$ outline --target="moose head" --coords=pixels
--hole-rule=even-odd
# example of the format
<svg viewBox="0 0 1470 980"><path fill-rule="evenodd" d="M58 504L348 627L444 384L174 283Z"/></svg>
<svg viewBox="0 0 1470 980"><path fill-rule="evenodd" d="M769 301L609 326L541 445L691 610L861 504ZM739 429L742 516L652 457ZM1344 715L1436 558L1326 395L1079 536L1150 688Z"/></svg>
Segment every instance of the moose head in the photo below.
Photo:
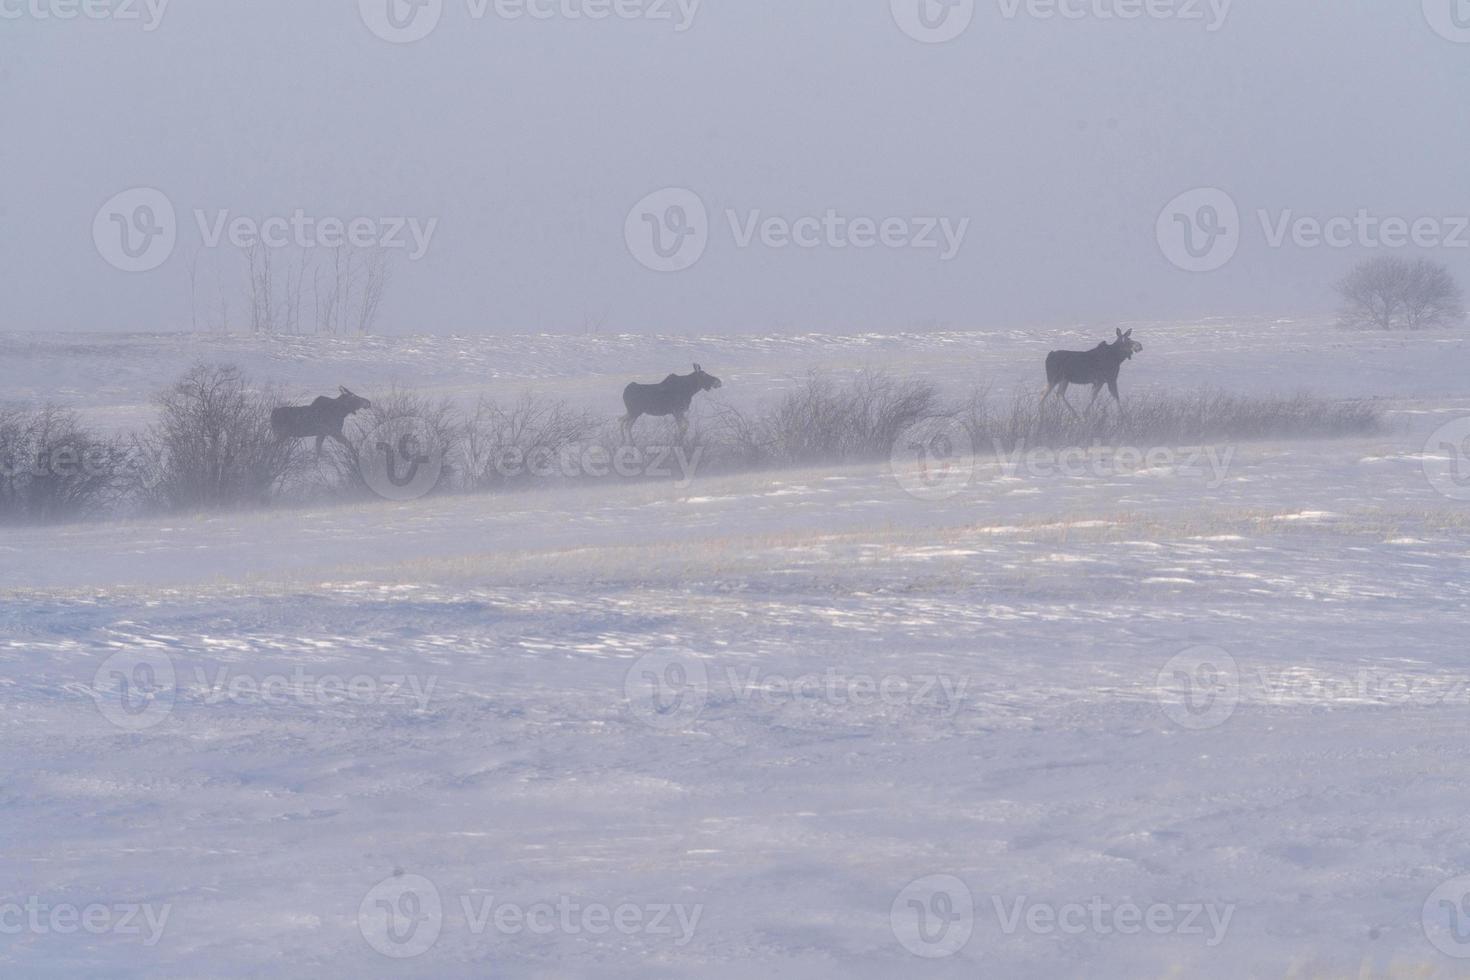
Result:
<svg viewBox="0 0 1470 980"><path fill-rule="evenodd" d="M714 389L718 389L722 387L722 381L718 378L706 373L698 363L693 364L694 372L692 376L698 389L702 391L708 391Z"/></svg>
<svg viewBox="0 0 1470 980"><path fill-rule="evenodd" d="M1124 360L1131 359L1132 355L1140 352L1144 349L1142 344L1131 339L1132 328L1125 333L1120 328L1116 328L1117 340L1114 345L1121 353Z"/></svg>
<svg viewBox="0 0 1470 980"><path fill-rule="evenodd" d="M339 386L340 396L338 400L345 408L346 414L351 415L358 411L371 408L371 402L367 399L358 396L344 386Z"/></svg>

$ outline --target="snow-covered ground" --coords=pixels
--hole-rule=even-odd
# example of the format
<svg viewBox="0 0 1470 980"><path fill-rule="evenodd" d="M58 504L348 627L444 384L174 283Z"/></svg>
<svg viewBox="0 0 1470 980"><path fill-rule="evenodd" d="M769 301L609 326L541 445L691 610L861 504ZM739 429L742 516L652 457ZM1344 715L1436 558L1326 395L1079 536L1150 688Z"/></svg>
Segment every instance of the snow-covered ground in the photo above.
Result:
<svg viewBox="0 0 1470 980"><path fill-rule="evenodd" d="M1470 412L1464 335L1345 335L1308 321L1139 326L1146 351L1124 370L1123 392L1199 388L1385 398L1392 429L1371 438L1170 449L1150 462L1104 453L1064 472L1041 459L979 459L955 494L912 493L914 473L884 465L561 487L554 491L0 531L0 725L4 726L0 975L23 977L1103 977L1470 976L1470 752L1470 489L1470 462L1429 433ZM147 419L149 393L194 359L231 360L293 391L408 385L461 398L531 389L615 411L620 385L699 362L726 380L718 399L754 405L814 366L841 373L868 365L1003 392L1036 389L1045 350L1102 339L1112 325L1071 331L838 337L565 337L264 342L224 338L0 335L0 394L67 404L121 426Z"/></svg>

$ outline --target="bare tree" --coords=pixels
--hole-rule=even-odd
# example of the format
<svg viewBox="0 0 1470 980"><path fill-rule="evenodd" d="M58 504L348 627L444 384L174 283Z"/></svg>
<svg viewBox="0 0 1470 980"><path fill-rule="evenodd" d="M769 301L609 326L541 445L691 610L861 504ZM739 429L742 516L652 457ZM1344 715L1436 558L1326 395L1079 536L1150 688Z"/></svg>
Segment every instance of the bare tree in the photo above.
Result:
<svg viewBox="0 0 1470 980"><path fill-rule="evenodd" d="M346 272L343 264L350 262L350 255L344 256L345 246L332 249L330 273L324 282L322 269L318 267L314 276L313 290L316 312L316 332L332 334L337 331L338 319Z"/></svg>
<svg viewBox="0 0 1470 980"><path fill-rule="evenodd" d="M587 335L596 335L600 334L609 316L609 311L604 310L597 313L588 312L583 315L583 333Z"/></svg>
<svg viewBox="0 0 1470 980"><path fill-rule="evenodd" d="M285 294L283 300L283 320L285 328L292 334L300 334L302 298L303 287L311 268L310 253L307 249L301 249L294 267L288 267L286 274Z"/></svg>
<svg viewBox="0 0 1470 980"><path fill-rule="evenodd" d="M189 284L190 313L191 317L191 333L198 333L197 275L200 252L196 247L191 253L187 268Z"/></svg>
<svg viewBox="0 0 1470 980"><path fill-rule="evenodd" d="M370 334L378 314L383 295L391 278L391 270L388 263L388 253L381 249L374 249L369 251L363 265L362 280L354 320L358 334Z"/></svg>
<svg viewBox="0 0 1470 980"><path fill-rule="evenodd" d="M331 260L325 269L318 268L314 274L313 291L316 313L316 331L329 334L348 331L366 334L371 332L376 321L384 294L392 278L388 252L380 249L360 251L347 246L341 246L333 250Z"/></svg>
<svg viewBox="0 0 1470 980"><path fill-rule="evenodd" d="M277 324L275 295L273 254L271 249L256 242L243 250L246 263L247 287L246 296L250 305L252 333L265 333L275 333Z"/></svg>
<svg viewBox="0 0 1470 980"><path fill-rule="evenodd" d="M1336 287L1345 304L1340 314L1340 324L1352 327L1373 327L1386 330L1427 328L1464 319L1464 309L1461 289L1445 267L1423 258L1412 260L1391 256L1385 256L1362 261Z"/></svg>

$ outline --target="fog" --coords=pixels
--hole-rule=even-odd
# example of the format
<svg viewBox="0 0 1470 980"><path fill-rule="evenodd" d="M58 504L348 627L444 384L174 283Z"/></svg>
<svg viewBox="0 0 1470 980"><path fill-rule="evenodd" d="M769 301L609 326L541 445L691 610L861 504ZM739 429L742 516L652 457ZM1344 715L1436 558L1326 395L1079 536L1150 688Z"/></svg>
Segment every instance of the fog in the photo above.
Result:
<svg viewBox="0 0 1470 980"><path fill-rule="evenodd" d="M211 233L237 218L403 219L375 331L397 333L729 332L1013 327L1333 309L1331 285L1374 238L1356 227L1340 248L1271 233L1299 216L1443 221L1433 252L1456 273L1470 273L1456 218L1470 212L1459 163L1470 155L1466 102L1470 55L1447 8L1366 0L1231 3L1191 0L979 3L957 37L928 44L916 8L840 0L445 2L393 8L434 30L411 44L387 19L387 3L222 2L0 0L0 260L7 272L0 323L11 331L248 329L241 250ZM1155 230L1162 210L1175 196L1199 187L1224 189L1239 210L1238 249L1224 266L1201 274L1172 263ZM113 196L138 187L160 190L176 212L177 240L158 267L130 273L110 263L94 241L93 223ZM661 273L641 262L624 237L635 204L665 187L689 190L707 210L707 246L690 267ZM972 11L933 2L927 12L959 26ZM313 264L328 250L306 239ZM668 218L666 199L644 213Z"/></svg>
<svg viewBox="0 0 1470 980"><path fill-rule="evenodd" d="M0 978L306 977L893 980L1463 976L1470 957L1469 720L1470 350L1463 285L1470 281L1470 0L0 0L0 830Z"/></svg>

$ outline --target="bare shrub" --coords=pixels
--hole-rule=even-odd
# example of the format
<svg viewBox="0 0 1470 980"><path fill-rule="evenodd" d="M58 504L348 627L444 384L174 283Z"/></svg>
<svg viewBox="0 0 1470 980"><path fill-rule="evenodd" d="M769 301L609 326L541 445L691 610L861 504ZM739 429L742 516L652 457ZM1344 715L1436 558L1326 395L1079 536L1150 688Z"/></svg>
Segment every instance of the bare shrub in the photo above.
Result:
<svg viewBox="0 0 1470 980"><path fill-rule="evenodd" d="M1463 320L1464 310L1461 289L1444 266L1422 258L1413 260L1392 256L1385 256L1366 260L1355 267L1336 287L1344 302L1340 315L1340 324L1350 327L1371 327L1385 330L1426 328Z"/></svg>
<svg viewBox="0 0 1470 980"><path fill-rule="evenodd" d="M528 395L507 406L482 396L464 427L463 452L464 478L468 489L485 490L509 489L532 482L559 454L584 444L598 432L599 424L589 412L572 410L565 402Z"/></svg>
<svg viewBox="0 0 1470 980"><path fill-rule="evenodd" d="M763 434L765 427L761 416L748 416L732 406L722 405L717 408L707 429L700 427L697 437L709 444L714 462L721 468L734 470L759 468L771 465L769 446Z"/></svg>
<svg viewBox="0 0 1470 980"><path fill-rule="evenodd" d="M116 440L104 438L87 430L74 413L48 406L34 409L0 409L0 523L47 523L83 519L96 515L115 502L130 462L129 452Z"/></svg>
<svg viewBox="0 0 1470 980"><path fill-rule="evenodd" d="M139 489L145 503L170 510L260 505L268 502L298 466L302 455L295 440L277 441L271 432L270 413L275 400L269 393L255 390L235 366L198 364L157 398L161 418L136 440L143 463Z"/></svg>
<svg viewBox="0 0 1470 980"><path fill-rule="evenodd" d="M796 390L788 393L768 412L751 421L727 412L721 419L721 432L733 440L741 458L779 465L802 465L811 463L853 461L885 457L901 433L924 418L950 415L952 410L942 405L938 387L930 382L916 379L899 379L885 373L869 371L843 384L817 373L810 374Z"/></svg>

